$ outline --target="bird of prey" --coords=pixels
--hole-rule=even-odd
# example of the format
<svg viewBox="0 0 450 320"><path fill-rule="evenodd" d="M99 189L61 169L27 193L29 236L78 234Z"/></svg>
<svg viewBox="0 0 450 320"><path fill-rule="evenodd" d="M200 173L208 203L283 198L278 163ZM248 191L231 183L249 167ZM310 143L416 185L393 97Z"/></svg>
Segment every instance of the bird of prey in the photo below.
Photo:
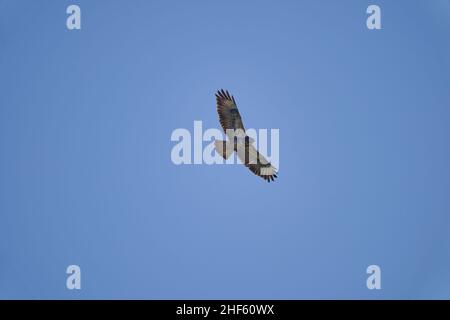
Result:
<svg viewBox="0 0 450 320"><path fill-rule="evenodd" d="M268 182L273 181L277 176L277 169L262 155L258 151L253 144L254 140L247 135L239 112L234 97L222 89L216 92L217 110L220 123L229 141L215 140L215 146L216 150L224 159L228 159L230 155L235 151L242 163L256 175L261 177Z"/></svg>

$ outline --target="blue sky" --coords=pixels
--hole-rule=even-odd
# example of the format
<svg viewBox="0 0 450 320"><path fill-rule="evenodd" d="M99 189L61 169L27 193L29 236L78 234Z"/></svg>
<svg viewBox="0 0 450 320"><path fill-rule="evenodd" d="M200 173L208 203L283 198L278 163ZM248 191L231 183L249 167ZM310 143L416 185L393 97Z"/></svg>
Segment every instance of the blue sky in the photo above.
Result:
<svg viewBox="0 0 450 320"><path fill-rule="evenodd" d="M450 298L450 194L450 105L450 1L227 1L22 1L0 0L0 279L0 298L85 298L189 299L414 298ZM205 128L219 127L213 93L222 87L234 94L247 128L280 128L280 172L278 182L269 185L241 166L173 165L170 159L172 129L193 127L193 120L202 120ZM66 27L66 7L72 3L81 6L82 30L69 31ZM366 289L366 268L373 263L382 267L382 290ZM66 266L73 264L81 266L82 290L66 290ZM367 5L379 4L382 15L382 30L370 31L366 28Z"/></svg>

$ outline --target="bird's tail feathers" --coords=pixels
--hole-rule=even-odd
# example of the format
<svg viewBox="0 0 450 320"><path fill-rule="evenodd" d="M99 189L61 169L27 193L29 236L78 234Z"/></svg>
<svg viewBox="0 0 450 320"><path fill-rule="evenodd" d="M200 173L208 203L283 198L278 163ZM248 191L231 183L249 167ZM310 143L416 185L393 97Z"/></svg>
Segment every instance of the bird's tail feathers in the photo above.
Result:
<svg viewBox="0 0 450 320"><path fill-rule="evenodd" d="M232 142L229 142L221 140L216 140L214 141L215 145L215 148L216 150L225 160L229 158L230 156L234 151L234 147Z"/></svg>

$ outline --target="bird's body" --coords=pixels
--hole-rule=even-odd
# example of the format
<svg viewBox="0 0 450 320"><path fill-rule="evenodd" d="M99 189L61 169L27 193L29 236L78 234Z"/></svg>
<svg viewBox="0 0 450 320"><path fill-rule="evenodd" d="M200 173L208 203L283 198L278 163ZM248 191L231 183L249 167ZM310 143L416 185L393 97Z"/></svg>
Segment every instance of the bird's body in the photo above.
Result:
<svg viewBox="0 0 450 320"><path fill-rule="evenodd" d="M266 160L264 156L260 154L253 144L254 141L247 135L240 115L234 97L222 89L216 93L217 105L217 110L220 123L229 141L224 141L216 140L215 145L216 149L221 156L226 159L234 152L236 152L238 157L244 165L250 169L254 174L259 176L269 182L277 178L277 172L276 168L272 166L270 162Z"/></svg>

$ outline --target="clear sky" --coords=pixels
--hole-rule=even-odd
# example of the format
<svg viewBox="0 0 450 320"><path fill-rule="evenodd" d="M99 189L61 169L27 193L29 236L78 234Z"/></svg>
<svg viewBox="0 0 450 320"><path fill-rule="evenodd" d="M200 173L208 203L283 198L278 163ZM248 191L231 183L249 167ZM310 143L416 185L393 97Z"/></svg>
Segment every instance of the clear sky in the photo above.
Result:
<svg viewBox="0 0 450 320"><path fill-rule="evenodd" d="M157 298L204 299L223 298L288 299L311 298L450 298L450 149L450 2L445 0L421 1L170 1L62 1L0 0L0 298ZM241 166L175 165L170 160L172 130L179 128L193 129L193 120L202 120L205 128L219 128L213 92L223 87L235 96L246 127L280 129L280 171L278 181L268 184ZM72 3L81 6L83 29L70 31L66 27L66 7ZM382 30L366 29L366 8L370 3L381 6ZM73 264L81 266L82 290L66 289L66 266ZM366 268L374 263L382 269L381 291L366 289Z"/></svg>

